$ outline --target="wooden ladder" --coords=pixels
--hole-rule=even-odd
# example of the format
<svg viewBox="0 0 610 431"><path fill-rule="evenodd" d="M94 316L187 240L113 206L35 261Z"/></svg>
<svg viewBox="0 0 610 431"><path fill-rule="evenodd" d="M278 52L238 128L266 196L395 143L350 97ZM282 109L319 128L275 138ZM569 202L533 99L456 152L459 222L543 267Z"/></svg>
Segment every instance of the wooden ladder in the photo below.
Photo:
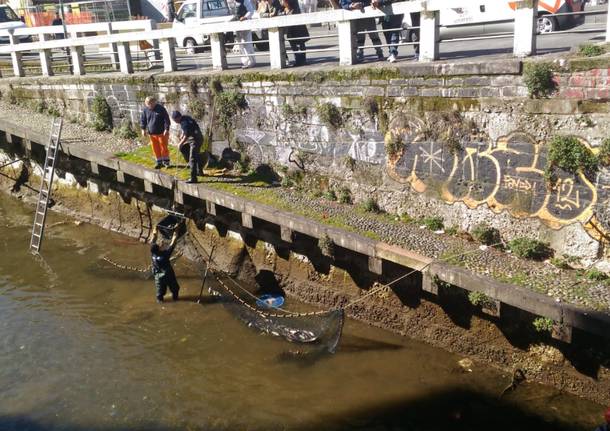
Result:
<svg viewBox="0 0 610 431"><path fill-rule="evenodd" d="M54 173L55 166L60 140L63 122L63 118L57 117L53 119L49 145L47 147L44 167L41 182L38 201L36 208L34 221L30 245L30 251L35 254L39 253L44 232L44 228Z"/></svg>

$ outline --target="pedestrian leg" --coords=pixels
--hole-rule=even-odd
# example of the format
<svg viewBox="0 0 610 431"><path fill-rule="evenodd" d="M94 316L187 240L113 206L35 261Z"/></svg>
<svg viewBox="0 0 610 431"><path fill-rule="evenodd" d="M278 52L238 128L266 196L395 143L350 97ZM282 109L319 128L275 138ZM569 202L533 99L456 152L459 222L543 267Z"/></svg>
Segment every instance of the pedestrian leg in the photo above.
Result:
<svg viewBox="0 0 610 431"><path fill-rule="evenodd" d="M380 46L381 45L381 41L377 32L377 28L376 19L372 18L367 19L366 30L371 33L367 33L372 43L375 47L376 54L379 60L384 60L383 52Z"/></svg>
<svg viewBox="0 0 610 431"><path fill-rule="evenodd" d="M162 135L161 136L161 149L163 161L167 168L168 167L170 166L170 162L169 143L169 136L164 134Z"/></svg>
<svg viewBox="0 0 610 431"><path fill-rule="evenodd" d="M149 135L149 139L156 162L156 164L155 168L159 168L162 166L163 160L161 145L160 138L159 140L159 135Z"/></svg>
<svg viewBox="0 0 610 431"><path fill-rule="evenodd" d="M162 302L165 294L166 294L167 290L167 284L165 279L165 275L166 274L163 273L159 274L154 274L154 281L156 289L156 298L158 302Z"/></svg>
<svg viewBox="0 0 610 431"><path fill-rule="evenodd" d="M168 279L167 283L170 291L172 295L172 299L176 302L179 298L179 293L180 287L178 283L175 275L173 271L170 273L172 274L168 274Z"/></svg>
<svg viewBox="0 0 610 431"><path fill-rule="evenodd" d="M366 26L365 19L356 20L355 29L356 33L357 49L357 61L360 62L364 60L364 54L363 47L365 43L365 34L361 32L366 30Z"/></svg>

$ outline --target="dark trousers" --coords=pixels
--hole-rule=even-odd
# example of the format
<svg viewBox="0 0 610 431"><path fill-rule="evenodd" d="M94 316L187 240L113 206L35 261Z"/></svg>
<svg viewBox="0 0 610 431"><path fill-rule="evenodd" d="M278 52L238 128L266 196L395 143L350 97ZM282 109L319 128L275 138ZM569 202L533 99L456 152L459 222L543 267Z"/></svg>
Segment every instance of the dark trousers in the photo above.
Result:
<svg viewBox="0 0 610 431"><path fill-rule="evenodd" d="M413 27L420 27L420 13L411 13L411 22ZM418 28L413 31L414 32L412 40L414 42L419 42L420 38L420 29ZM418 55L420 51L419 46L419 44L415 44L417 45L414 45L415 54Z"/></svg>
<svg viewBox="0 0 610 431"><path fill-rule="evenodd" d="M365 33L363 34L359 32L366 31L373 31L377 30L376 22L374 18L368 18L356 20L356 28L357 38L357 46L360 47L365 44L365 36L368 35L373 45L381 45L381 41L379 37L378 33ZM376 51L378 55L382 53L381 47L375 47ZM363 48L358 48L358 55L361 56L363 52Z"/></svg>
<svg viewBox="0 0 610 431"><path fill-rule="evenodd" d="M305 43L304 41L297 41L289 40L290 45L293 52L296 51L304 51L306 50ZM296 53L294 54L295 60L295 66L301 66L306 64L306 54L304 53Z"/></svg>
<svg viewBox="0 0 610 431"><path fill-rule="evenodd" d="M158 300L162 300L167 291L168 287L170 291L174 300L177 300L179 295L179 290L180 288L178 283L174 272L171 267L164 271L154 271L153 273L156 290L156 297Z"/></svg>
<svg viewBox="0 0 610 431"><path fill-rule="evenodd" d="M381 22L381 26L383 30L390 29L396 29L396 30L384 32L386 44L391 45L389 48L389 54L396 56L398 55L398 44L400 40L400 29L402 25L403 15L393 15L388 17L388 19L383 18Z"/></svg>
<svg viewBox="0 0 610 431"><path fill-rule="evenodd" d="M182 154L184 158L188 163L190 167L190 174L191 180L195 181L197 179L197 175L201 173L203 168L203 165L200 154L200 149L202 145L202 139L190 137L186 142L179 147L179 149Z"/></svg>

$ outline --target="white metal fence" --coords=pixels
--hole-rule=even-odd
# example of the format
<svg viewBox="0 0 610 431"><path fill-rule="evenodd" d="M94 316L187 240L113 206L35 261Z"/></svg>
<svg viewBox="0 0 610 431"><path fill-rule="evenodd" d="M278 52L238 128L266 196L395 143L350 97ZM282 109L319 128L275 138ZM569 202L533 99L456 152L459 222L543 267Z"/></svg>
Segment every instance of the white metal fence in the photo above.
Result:
<svg viewBox="0 0 610 431"><path fill-rule="evenodd" d="M149 66L159 63L164 71L169 72L179 70L182 50L175 42L195 33L208 36L210 44L209 67L219 70L227 69L227 59L237 55L227 55L226 48L240 43L225 43L225 35L233 32L253 30L258 31L264 30L268 36L262 42L268 45L269 52L261 55L268 56L271 69L281 69L286 67L286 50L284 33L291 27L297 25L309 25L332 24L338 41L338 46L317 49L333 55L340 65L347 66L357 63L357 46L355 28L356 20L364 18L381 18L392 15L420 13L420 20L418 41L401 44L419 45L419 61L433 61L439 59L439 11L451 7L478 7L496 4L498 0L417 0L399 2L377 10L367 8L363 11L333 10L304 14L200 25L195 27L156 29L153 20L73 25L68 27L69 39L52 39L58 31L57 27L26 28L0 31L0 36L8 36L11 44L0 47L0 55L10 55L11 71L13 76L24 77L28 68L47 76L52 76L60 64L67 73L85 75L87 65L94 57L106 59L107 71L116 69L126 74L133 73L141 62ZM513 37L513 54L520 57L536 54L538 6L538 0L515 0L514 31L503 35L489 36L484 38ZM606 18L606 41L610 41L610 19ZM38 36L38 41L23 43L23 36ZM143 44L147 47L147 56L139 55ZM89 32L104 33L97 36L82 36ZM317 51L309 49L308 53Z"/></svg>

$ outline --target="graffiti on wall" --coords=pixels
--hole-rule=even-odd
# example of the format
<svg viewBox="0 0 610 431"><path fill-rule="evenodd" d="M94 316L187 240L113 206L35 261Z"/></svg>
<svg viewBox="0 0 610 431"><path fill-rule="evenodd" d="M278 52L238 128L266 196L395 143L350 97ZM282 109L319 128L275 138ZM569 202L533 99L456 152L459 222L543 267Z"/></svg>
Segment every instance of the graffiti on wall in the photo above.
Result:
<svg viewBox="0 0 610 431"><path fill-rule="evenodd" d="M467 142L459 149L450 149L442 143L427 140L421 133L413 133L404 140L404 147L401 153L387 159L387 172L391 179L403 184L407 184L418 193L432 192L448 203L462 202L470 208L486 205L496 213L507 211L517 217L537 217L553 228L557 228L576 222L593 225L610 233L609 214L601 213L599 209L610 203L610 175L606 179L602 174L595 183L582 173L574 174L560 170L556 172L556 181L551 185L545 178L546 146L523 132L515 132L498 139L495 143L485 142ZM400 130L393 132L405 135Z"/></svg>

